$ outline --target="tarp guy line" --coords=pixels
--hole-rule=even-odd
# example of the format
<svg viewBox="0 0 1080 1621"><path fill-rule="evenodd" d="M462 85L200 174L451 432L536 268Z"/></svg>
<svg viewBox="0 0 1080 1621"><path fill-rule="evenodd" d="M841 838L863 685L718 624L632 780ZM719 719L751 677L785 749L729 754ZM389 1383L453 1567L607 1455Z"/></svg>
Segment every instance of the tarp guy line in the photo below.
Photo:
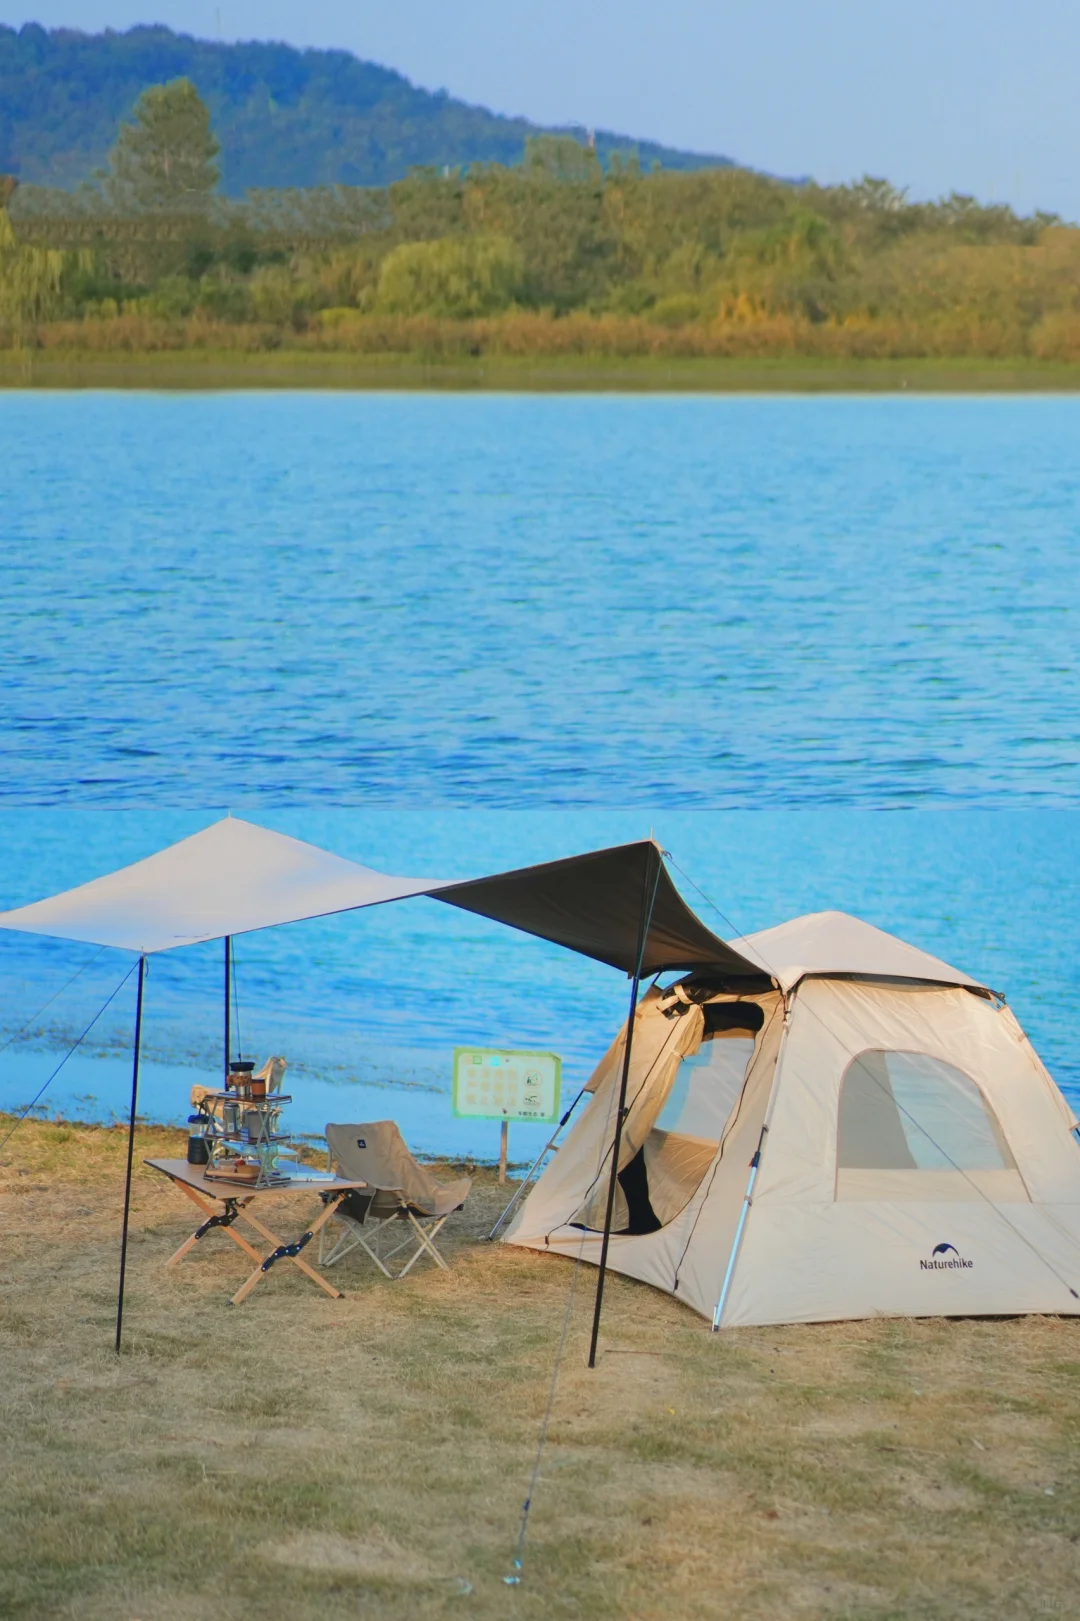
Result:
<svg viewBox="0 0 1080 1621"><path fill-rule="evenodd" d="M19 1039L25 1032L80 975L98 959L106 947L102 946L34 1013L0 1047L0 1055Z"/></svg>
<svg viewBox="0 0 1080 1621"><path fill-rule="evenodd" d="M520 1524L512 1566L512 1573L504 1578L505 1585L516 1586L521 1583L529 1516L537 1484L560 1372L566 1344L578 1277L583 1264L584 1247L589 1235L586 1229L582 1229L570 1281L560 1337L557 1346L546 1408L541 1423L536 1454L526 1497L523 1504ZM616 1098L616 1089L612 1086L605 1129L598 1145L598 1150L602 1149L610 1128L612 1115L611 1104ZM604 1149L589 1187L594 1187L600 1175L608 1152ZM584 1087L575 1102L579 1101L584 1092ZM572 1112L573 1104L564 1119Z"/></svg>
<svg viewBox="0 0 1080 1621"><path fill-rule="evenodd" d="M0 1143L1 1151L38 1102L48 1087L85 1038L94 1025L129 979L137 967L137 963L132 965L114 990L98 1010L73 1045L64 1056L32 1100Z"/></svg>

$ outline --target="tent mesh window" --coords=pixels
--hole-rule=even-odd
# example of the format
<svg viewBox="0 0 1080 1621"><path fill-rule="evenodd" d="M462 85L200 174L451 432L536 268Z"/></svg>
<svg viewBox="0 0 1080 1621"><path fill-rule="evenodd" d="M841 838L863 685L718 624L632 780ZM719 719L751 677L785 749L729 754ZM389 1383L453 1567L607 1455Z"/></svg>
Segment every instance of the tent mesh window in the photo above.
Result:
<svg viewBox="0 0 1080 1621"><path fill-rule="evenodd" d="M861 1053L849 1064L842 1081L839 1107L837 1168L843 1169L983 1172L1015 1169L1015 1162L996 1119L977 1084L957 1068L926 1053L874 1050Z"/></svg>
<svg viewBox="0 0 1080 1621"><path fill-rule="evenodd" d="M702 1005L703 1031L699 1049L681 1059L665 1090L654 1095L634 1121L646 1134L640 1146L625 1159L617 1176L622 1199L617 1201L614 1232L631 1237L652 1233L674 1221L688 1205L714 1161L729 1120L739 1101L764 1020L763 1007L749 1000L737 999ZM600 1231L604 1190L599 1179L570 1223L587 1231Z"/></svg>
<svg viewBox="0 0 1080 1621"><path fill-rule="evenodd" d="M754 1004L729 1004L706 1005L703 1038L698 1051L683 1058L658 1115L639 1153L654 1225L640 1230L655 1230L673 1221L691 1200L713 1162L729 1120L741 1095L746 1074L755 1050L755 1034L763 1022L762 1009ZM631 1224L636 1215L631 1203Z"/></svg>

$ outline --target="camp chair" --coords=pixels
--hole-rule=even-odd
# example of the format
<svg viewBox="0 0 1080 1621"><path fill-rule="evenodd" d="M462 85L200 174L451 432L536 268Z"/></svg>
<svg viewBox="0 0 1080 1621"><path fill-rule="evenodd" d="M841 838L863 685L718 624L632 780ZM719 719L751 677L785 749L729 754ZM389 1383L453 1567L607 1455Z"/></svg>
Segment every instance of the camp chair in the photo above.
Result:
<svg viewBox="0 0 1080 1621"><path fill-rule="evenodd" d="M331 1266L356 1247L362 1247L386 1278L395 1276L386 1263L412 1245L416 1248L396 1275L403 1278L424 1252L442 1269L450 1270L434 1241L449 1215L462 1207L472 1185L468 1177L443 1185L412 1157L395 1121L358 1124L326 1124L326 1135L330 1164L342 1176L364 1182L366 1187L349 1193L332 1218L346 1230L330 1247L325 1243L329 1222L320 1232L320 1265ZM389 1249L380 1249L380 1237L395 1223L407 1223L406 1235Z"/></svg>
<svg viewBox="0 0 1080 1621"><path fill-rule="evenodd" d="M256 1080L264 1080L267 1084L268 1093L280 1091L282 1082L287 1065L285 1058L280 1056L275 1056L268 1059L260 1070L254 1072L252 1078Z"/></svg>

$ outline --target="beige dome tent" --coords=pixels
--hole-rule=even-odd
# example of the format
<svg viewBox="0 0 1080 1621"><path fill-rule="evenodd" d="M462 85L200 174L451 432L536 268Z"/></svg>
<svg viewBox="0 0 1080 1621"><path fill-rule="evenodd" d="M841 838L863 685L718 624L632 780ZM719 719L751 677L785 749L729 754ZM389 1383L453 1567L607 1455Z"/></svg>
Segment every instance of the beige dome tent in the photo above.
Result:
<svg viewBox="0 0 1080 1621"><path fill-rule="evenodd" d="M1080 1147L1072 1134L1078 1122L1002 998L951 966L845 913L827 911L728 943L743 959L760 965L772 988L742 995L719 975L698 971L666 989L650 988L637 1007L608 1266L672 1293L719 1327L896 1315L1080 1313ZM506 1242L597 1262L600 1256L625 1026L589 1081L590 1102L507 1230Z"/></svg>

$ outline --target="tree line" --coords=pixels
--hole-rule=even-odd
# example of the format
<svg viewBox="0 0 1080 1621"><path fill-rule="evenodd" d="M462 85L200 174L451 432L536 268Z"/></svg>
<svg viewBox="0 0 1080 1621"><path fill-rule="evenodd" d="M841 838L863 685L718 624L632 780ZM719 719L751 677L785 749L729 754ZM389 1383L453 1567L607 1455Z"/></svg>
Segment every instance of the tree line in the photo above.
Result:
<svg viewBox="0 0 1080 1621"><path fill-rule="evenodd" d="M334 187L252 192L237 202L218 195L218 147L205 106L188 80L147 89L95 182L72 194L0 183L0 340L89 348L250 347L412 348L445 352L597 352L678 354L1001 355L1080 360L1080 231L1044 213L1027 217L959 195L919 204L878 178L833 187L788 183L736 168L682 172L644 169L632 155L600 156L570 136L530 139L522 164L417 172L385 188Z"/></svg>

